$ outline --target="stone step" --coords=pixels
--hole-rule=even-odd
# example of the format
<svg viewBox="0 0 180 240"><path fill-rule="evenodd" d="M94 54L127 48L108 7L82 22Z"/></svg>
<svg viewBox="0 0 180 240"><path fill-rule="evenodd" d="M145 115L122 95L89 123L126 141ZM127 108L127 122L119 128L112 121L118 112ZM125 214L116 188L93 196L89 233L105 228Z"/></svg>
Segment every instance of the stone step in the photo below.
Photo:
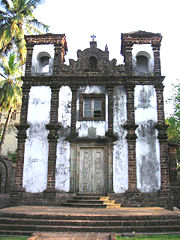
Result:
<svg viewBox="0 0 180 240"><path fill-rule="evenodd" d="M18 231L33 232L37 231L48 232L95 232L116 232L120 233L131 232L137 232L135 233L142 232L169 232L174 231L172 232L179 231L180 233L180 225L176 225L170 226L166 225L158 226L82 226L65 226L35 225L18 225L12 224L14 225L8 224L0 224L0 234L2 233L1 231L9 230L9 232L14 231Z"/></svg>
<svg viewBox="0 0 180 240"><path fill-rule="evenodd" d="M68 202L66 203L79 203L94 204L103 204L104 202L105 201L96 200L92 199L94 200L91 200L87 199L89 200L79 199L70 199L66 201Z"/></svg>
<svg viewBox="0 0 180 240"><path fill-rule="evenodd" d="M104 201L109 200L109 197L108 196L96 195L77 195L72 198L74 199L89 200L92 199L93 200L97 200Z"/></svg>
<svg viewBox="0 0 180 240"><path fill-rule="evenodd" d="M180 219L164 220L165 221L159 220L130 220L132 221L126 220L112 220L106 221L102 219L103 220L65 220L41 219L28 219L24 218L18 219L19 218L14 219L10 218L0 218L0 223L3 224L7 224L26 225L46 225L65 226L71 226L69 225L78 226L155 226L160 225L158 226L165 225L171 226L174 225L179 225L180 227Z"/></svg>
<svg viewBox="0 0 180 240"><path fill-rule="evenodd" d="M91 196L77 195L79 196L74 196L73 198L68 200L63 204L62 205L66 207L79 207L102 208L120 208L121 205L119 204L115 204L115 200L110 200L108 196L99 196L89 195Z"/></svg>
<svg viewBox="0 0 180 240"><path fill-rule="evenodd" d="M76 202L78 203L73 203L65 202L67 203L63 203L62 206L67 207L74 207L81 208L79 207L90 208L106 208L106 205L102 204L94 203L88 203L90 204L82 202L80 203Z"/></svg>
<svg viewBox="0 0 180 240"><path fill-rule="evenodd" d="M93 213L90 215L83 213L81 215L65 214L60 215L56 214L47 214L43 213L39 214L33 214L19 213L15 213L1 212L0 217L1 218L3 217L15 219L16 218L20 219L24 218L29 219L36 219L61 220L107 220L111 221L112 220L124 220L128 221L133 220L144 220L142 221L151 220L160 220L162 221L167 220L180 219L180 216L178 215L141 215L143 214L136 215L138 214L132 215L119 215L107 214L109 213L103 214L99 213L98 215L93 215ZM125 211L121 210L122 213Z"/></svg>

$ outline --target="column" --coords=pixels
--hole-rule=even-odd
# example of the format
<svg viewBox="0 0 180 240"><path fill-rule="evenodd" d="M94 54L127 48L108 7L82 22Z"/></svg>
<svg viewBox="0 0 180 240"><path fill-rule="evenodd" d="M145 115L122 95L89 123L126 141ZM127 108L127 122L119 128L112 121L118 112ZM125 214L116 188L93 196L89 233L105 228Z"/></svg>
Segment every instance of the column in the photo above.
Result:
<svg viewBox="0 0 180 240"><path fill-rule="evenodd" d="M54 52L55 50L54 59L53 70L53 74L55 75L59 74L60 70L60 66L62 61L61 57L62 59L61 55L62 49L61 44L55 44Z"/></svg>
<svg viewBox="0 0 180 240"><path fill-rule="evenodd" d="M57 144L58 134L58 130L60 126L58 124L58 117L59 97L59 87L57 86L51 86L51 100L50 119L50 124L47 124L46 127L49 131L48 138L49 145L48 160L48 172L47 183L47 187L46 191L50 191L55 190L55 182L56 162L56 156Z"/></svg>
<svg viewBox="0 0 180 240"><path fill-rule="evenodd" d="M170 187L169 170L168 151L167 140L167 136L166 131L168 126L165 124L164 111L163 91L164 86L162 84L154 86L156 90L157 106L157 112L158 122L156 127L158 131L158 136L160 147L160 155L161 173L161 188L164 189L169 189Z"/></svg>
<svg viewBox="0 0 180 240"><path fill-rule="evenodd" d="M113 134L113 107L114 103L113 96L113 87L107 87L108 93L108 132L109 134Z"/></svg>
<svg viewBox="0 0 180 240"><path fill-rule="evenodd" d="M17 155L17 161L15 179L16 177L16 186L17 190L22 190L23 173L24 159L25 145L26 139L27 137L26 132L29 126L27 123L28 104L29 99L29 95L30 87L28 86L23 86L23 94L21 111L20 124L15 127L18 129L18 133L17 138L18 138Z"/></svg>
<svg viewBox="0 0 180 240"><path fill-rule="evenodd" d="M137 137L135 133L137 126L135 123L135 119L134 102L134 91L135 85L129 85L131 84L124 86L126 87L127 101L127 120L128 118L127 124L124 125L125 129L127 129L128 133L127 132L128 151L128 190L131 191L137 191L137 187L136 168L136 139Z"/></svg>
<svg viewBox="0 0 180 240"><path fill-rule="evenodd" d="M79 89L75 86L71 86L72 96L71 112L71 136L76 136L76 122L77 106L76 107L77 100L77 89Z"/></svg>
<svg viewBox="0 0 180 240"><path fill-rule="evenodd" d="M34 45L28 44L27 43L27 47L25 48L27 48L26 63L25 75L28 76L26 75L31 75L32 58L33 50Z"/></svg>
<svg viewBox="0 0 180 240"><path fill-rule="evenodd" d="M125 73L129 75L132 75L133 70L132 61L132 48L133 44L130 44L130 43L126 45L125 48L125 57L124 55L125 59Z"/></svg>
<svg viewBox="0 0 180 240"><path fill-rule="evenodd" d="M161 74L161 70L160 55L160 43L152 43L153 50L154 54L154 75L156 76L160 76Z"/></svg>

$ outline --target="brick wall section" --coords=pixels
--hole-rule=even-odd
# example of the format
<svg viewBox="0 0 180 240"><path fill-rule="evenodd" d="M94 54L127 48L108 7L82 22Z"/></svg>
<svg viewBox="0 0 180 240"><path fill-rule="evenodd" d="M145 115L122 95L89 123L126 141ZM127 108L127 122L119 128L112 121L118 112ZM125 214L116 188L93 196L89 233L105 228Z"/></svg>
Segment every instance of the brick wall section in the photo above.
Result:
<svg viewBox="0 0 180 240"><path fill-rule="evenodd" d="M107 88L108 92L108 132L109 134L113 134L113 107L114 103L113 94L113 87L109 87Z"/></svg>
<svg viewBox="0 0 180 240"><path fill-rule="evenodd" d="M26 132L29 126L27 123L28 104L29 99L29 95L30 87L24 86L23 87L23 94L21 111L20 124L21 125L16 126L18 130L18 134L17 136L18 140L17 153L17 158L16 175L16 186L18 190L22 189L23 172L24 162L24 156L25 146L26 136L27 138Z"/></svg>
<svg viewBox="0 0 180 240"><path fill-rule="evenodd" d="M46 127L49 131L48 138L49 145L48 160L48 168L47 187L47 191L50 191L55 190L55 181L56 163L56 154L57 146L58 130L60 126L58 126L58 116L59 98L59 88L56 86L51 86L51 99L50 118L50 124L46 125Z"/></svg>
<svg viewBox="0 0 180 240"><path fill-rule="evenodd" d="M133 85L126 85L127 104L127 120L128 118L127 124L124 125L124 126L128 131L127 137L128 147L128 177L129 175L128 181L128 185L129 191L133 191L137 190L136 168L136 136L135 131L137 127L137 125L135 125L135 120L134 101L134 90L135 86Z"/></svg>
<svg viewBox="0 0 180 240"><path fill-rule="evenodd" d="M31 71L32 61L33 49L34 45L27 44L26 48L27 48L26 62L26 66L25 73L26 76L31 75Z"/></svg>
<svg viewBox="0 0 180 240"><path fill-rule="evenodd" d="M154 75L156 76L160 76L161 74L161 70L160 55L160 44L157 45L157 44L152 43L153 50L154 56Z"/></svg>
<svg viewBox="0 0 180 240"><path fill-rule="evenodd" d="M124 58L125 64L125 73L128 75L132 75L133 70L132 61L132 44L128 45L126 45L125 50L125 54Z"/></svg>
<svg viewBox="0 0 180 240"><path fill-rule="evenodd" d="M72 96L71 112L71 133L72 137L74 135L76 135L76 119L77 105L76 107L77 99L77 92L78 88L75 86L71 86Z"/></svg>
<svg viewBox="0 0 180 240"><path fill-rule="evenodd" d="M158 123L160 123L164 124L165 119L164 112L164 105L163 92L164 86L161 84L157 84L159 85L155 85L156 94L157 104L157 111Z"/></svg>
<svg viewBox="0 0 180 240"><path fill-rule="evenodd" d="M180 208L180 181L177 177L177 148L180 146L173 144L168 144L168 152L170 168L170 180L171 188L174 198L174 206Z"/></svg>
<svg viewBox="0 0 180 240"><path fill-rule="evenodd" d="M53 70L53 74L55 75L60 73L60 66L62 62L63 64L62 53L62 47L59 43L59 45L56 44L54 50L55 51L54 58Z"/></svg>

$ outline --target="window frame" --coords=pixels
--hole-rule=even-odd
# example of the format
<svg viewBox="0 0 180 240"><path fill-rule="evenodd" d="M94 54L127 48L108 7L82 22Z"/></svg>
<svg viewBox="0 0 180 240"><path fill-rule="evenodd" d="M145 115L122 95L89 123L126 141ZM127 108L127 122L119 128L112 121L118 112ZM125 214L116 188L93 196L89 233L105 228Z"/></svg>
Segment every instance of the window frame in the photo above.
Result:
<svg viewBox="0 0 180 240"><path fill-rule="evenodd" d="M79 120L82 121L105 121L105 94L97 94L91 93L93 94L82 94L80 95L79 108ZM84 117L84 101L85 99L96 100L101 100L102 102L102 107L101 109L102 113L100 117Z"/></svg>

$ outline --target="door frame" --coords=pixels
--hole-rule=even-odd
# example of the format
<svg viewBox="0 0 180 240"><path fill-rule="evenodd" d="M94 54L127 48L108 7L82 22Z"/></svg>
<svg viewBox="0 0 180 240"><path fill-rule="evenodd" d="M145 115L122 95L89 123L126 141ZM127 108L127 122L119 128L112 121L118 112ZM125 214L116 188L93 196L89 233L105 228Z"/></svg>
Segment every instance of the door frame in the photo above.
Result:
<svg viewBox="0 0 180 240"><path fill-rule="evenodd" d="M86 148L103 148L104 150L104 166L105 186L105 190L104 194L108 194L113 193L113 143L110 142L106 143L100 143L94 142L84 143L80 142L78 143L71 143L71 150L70 169L70 192L73 193L79 194L79 181L80 161L80 150Z"/></svg>

